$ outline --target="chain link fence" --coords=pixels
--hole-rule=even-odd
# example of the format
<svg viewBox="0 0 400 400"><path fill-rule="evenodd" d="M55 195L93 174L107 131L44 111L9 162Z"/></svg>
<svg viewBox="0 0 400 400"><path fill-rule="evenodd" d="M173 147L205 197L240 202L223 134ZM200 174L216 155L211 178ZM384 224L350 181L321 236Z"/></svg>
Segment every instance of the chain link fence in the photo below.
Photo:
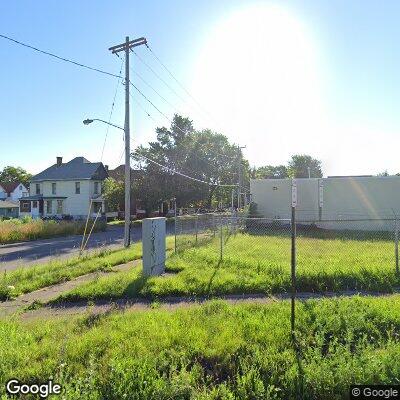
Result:
<svg viewBox="0 0 400 400"><path fill-rule="evenodd" d="M175 234L175 253L179 254L189 249L204 246L214 255L218 255L217 260L229 260L239 264L254 264L271 263L271 253L279 254L281 259L285 258L286 262L290 262L290 247L291 223L289 219L283 220L274 220L266 218L251 218L226 214L196 214L176 217Z"/></svg>
<svg viewBox="0 0 400 400"><path fill-rule="evenodd" d="M275 274L288 272L292 262L292 246L295 246L296 272L299 277L302 289L307 290L334 290L345 287L358 289L357 279L363 277L362 282L376 270L399 273L399 260L398 245L400 222L394 219L343 218L339 220L318 220L302 213L293 223L291 219L252 218L227 214L200 214L177 216L175 224L175 253L179 254L190 249L206 248L208 253L216 263L222 260L239 266L268 271ZM303 279L302 275L309 277L310 282ZM349 282L343 281L345 274ZM327 278L331 275L331 282Z"/></svg>
<svg viewBox="0 0 400 400"><path fill-rule="evenodd" d="M204 214L180 216L175 219L175 252L168 262L169 270L177 272L183 271L182 283L190 293L211 295L234 294L271 294L290 295L292 307L291 318L292 331L294 330L295 300L301 291L304 299L312 293L335 293L384 292L388 293L398 290L400 284L398 247L400 222L395 218L363 218L351 216L340 218L323 220L316 216L300 212L296 216L296 209L292 209L292 218L288 219L252 218L240 215L222 214Z"/></svg>

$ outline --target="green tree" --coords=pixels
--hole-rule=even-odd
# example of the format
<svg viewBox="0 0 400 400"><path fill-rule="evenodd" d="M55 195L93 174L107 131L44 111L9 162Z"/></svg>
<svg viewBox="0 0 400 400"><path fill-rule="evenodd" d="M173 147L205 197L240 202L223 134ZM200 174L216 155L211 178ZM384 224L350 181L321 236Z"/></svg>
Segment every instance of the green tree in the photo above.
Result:
<svg viewBox="0 0 400 400"><path fill-rule="evenodd" d="M24 169L20 167L6 166L0 173L0 181L3 182L18 182L23 184L26 186L28 185L32 175L29 173Z"/></svg>
<svg viewBox="0 0 400 400"><path fill-rule="evenodd" d="M273 166L271 165L266 165L268 166L264 166L257 168L255 168L252 175L254 179L283 179L288 177L288 168L284 165Z"/></svg>
<svg viewBox="0 0 400 400"><path fill-rule="evenodd" d="M103 185L103 196L106 201L108 211L120 211L124 210L124 181L119 182L109 177L104 180Z"/></svg>
<svg viewBox="0 0 400 400"><path fill-rule="evenodd" d="M170 128L163 127L156 130L157 140L149 143L147 147L142 146L137 149L138 153L159 164L157 165L140 157L136 158L137 168L144 170L139 185L139 191L146 210L151 211L158 207L161 202L176 198L178 207L210 207L216 205L220 200L226 204L230 202L231 188L221 187L219 185L229 185L237 182L238 156L242 157L236 146L230 143L224 135L208 130L196 131L193 126L192 121L176 114ZM188 179L175 172L183 173L206 183ZM243 159L245 183L247 175L248 163Z"/></svg>
<svg viewBox="0 0 400 400"><path fill-rule="evenodd" d="M288 164L288 173L289 177L296 178L308 178L310 172L310 177L314 178L318 178L322 177L321 161L315 159L308 155L300 154L302 155L293 155L291 159Z"/></svg>

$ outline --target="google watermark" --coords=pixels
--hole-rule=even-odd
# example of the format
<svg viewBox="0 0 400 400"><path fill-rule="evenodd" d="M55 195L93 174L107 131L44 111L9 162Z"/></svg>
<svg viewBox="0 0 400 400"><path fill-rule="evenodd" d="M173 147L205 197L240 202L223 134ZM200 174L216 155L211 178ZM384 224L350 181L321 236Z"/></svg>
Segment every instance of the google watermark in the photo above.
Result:
<svg viewBox="0 0 400 400"><path fill-rule="evenodd" d="M396 399L400 399L400 385L354 385L350 387L350 396L349 396L351 400L365 400L363 399L374 400L380 399L384 400L389 399L391 400Z"/></svg>
<svg viewBox="0 0 400 400"><path fill-rule="evenodd" d="M50 395L60 395L62 390L61 385L54 383L51 379L43 383L36 383L32 384L22 383L17 379L10 379L6 384L6 390L9 395L23 395L32 394L37 395L41 398L45 399Z"/></svg>

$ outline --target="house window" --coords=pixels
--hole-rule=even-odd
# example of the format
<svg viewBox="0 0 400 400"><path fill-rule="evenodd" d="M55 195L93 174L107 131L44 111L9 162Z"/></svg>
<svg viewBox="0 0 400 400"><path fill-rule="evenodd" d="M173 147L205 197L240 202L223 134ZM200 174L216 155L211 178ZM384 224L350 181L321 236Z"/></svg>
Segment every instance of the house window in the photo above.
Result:
<svg viewBox="0 0 400 400"><path fill-rule="evenodd" d="M61 200L57 200L57 214L62 214L63 212L63 201Z"/></svg>
<svg viewBox="0 0 400 400"><path fill-rule="evenodd" d="M47 214L52 214L52 202L53 201L49 200L47 201L46 202L46 210Z"/></svg>
<svg viewBox="0 0 400 400"><path fill-rule="evenodd" d="M94 194L100 194L100 186L99 182L94 182Z"/></svg>
<svg viewBox="0 0 400 400"><path fill-rule="evenodd" d="M20 202L20 208L21 212L29 212L30 210L30 202L26 201L22 202Z"/></svg>
<svg viewBox="0 0 400 400"><path fill-rule="evenodd" d="M37 208L38 204L37 205L37 201L33 201L32 203L32 207L35 208Z"/></svg>
<svg viewBox="0 0 400 400"><path fill-rule="evenodd" d="M22 191L22 185L20 185L19 188L20 191Z"/></svg>
<svg viewBox="0 0 400 400"><path fill-rule="evenodd" d="M40 184L36 184L36 193L37 195L40 194Z"/></svg>
<svg viewBox="0 0 400 400"><path fill-rule="evenodd" d="M76 194L80 194L80 182L75 182L75 192Z"/></svg>
<svg viewBox="0 0 400 400"><path fill-rule="evenodd" d="M52 194L55 195L56 193L56 183L52 183Z"/></svg>

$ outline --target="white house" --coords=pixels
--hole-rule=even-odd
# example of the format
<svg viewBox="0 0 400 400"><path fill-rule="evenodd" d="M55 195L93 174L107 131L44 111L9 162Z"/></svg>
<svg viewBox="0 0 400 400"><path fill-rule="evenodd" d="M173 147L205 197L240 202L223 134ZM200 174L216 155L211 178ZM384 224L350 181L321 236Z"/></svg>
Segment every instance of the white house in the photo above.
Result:
<svg viewBox="0 0 400 400"><path fill-rule="evenodd" d="M25 185L19 182L12 182L10 183L0 183L0 200L6 200L17 203L18 205L18 200L23 197L29 196L29 192Z"/></svg>
<svg viewBox="0 0 400 400"><path fill-rule="evenodd" d="M298 221L314 223L318 226L333 229L344 229L393 230L393 219L400 219L400 176L377 177L373 176L344 176L344 177L310 178L295 179L297 196L296 215ZM292 199L292 179L262 179L250 181L250 188L253 202L257 204L257 210L262 216L272 219L290 219Z"/></svg>
<svg viewBox="0 0 400 400"><path fill-rule="evenodd" d="M71 216L76 219L86 218L89 212L92 216L99 212L103 213L105 211L104 202L102 195L102 183L104 179L108 177L108 171L101 162L91 163L83 157L77 157L66 163L62 163L62 157L57 157L57 163L31 178L30 185L30 191L29 196L20 200L20 216L30 215L34 218Z"/></svg>

